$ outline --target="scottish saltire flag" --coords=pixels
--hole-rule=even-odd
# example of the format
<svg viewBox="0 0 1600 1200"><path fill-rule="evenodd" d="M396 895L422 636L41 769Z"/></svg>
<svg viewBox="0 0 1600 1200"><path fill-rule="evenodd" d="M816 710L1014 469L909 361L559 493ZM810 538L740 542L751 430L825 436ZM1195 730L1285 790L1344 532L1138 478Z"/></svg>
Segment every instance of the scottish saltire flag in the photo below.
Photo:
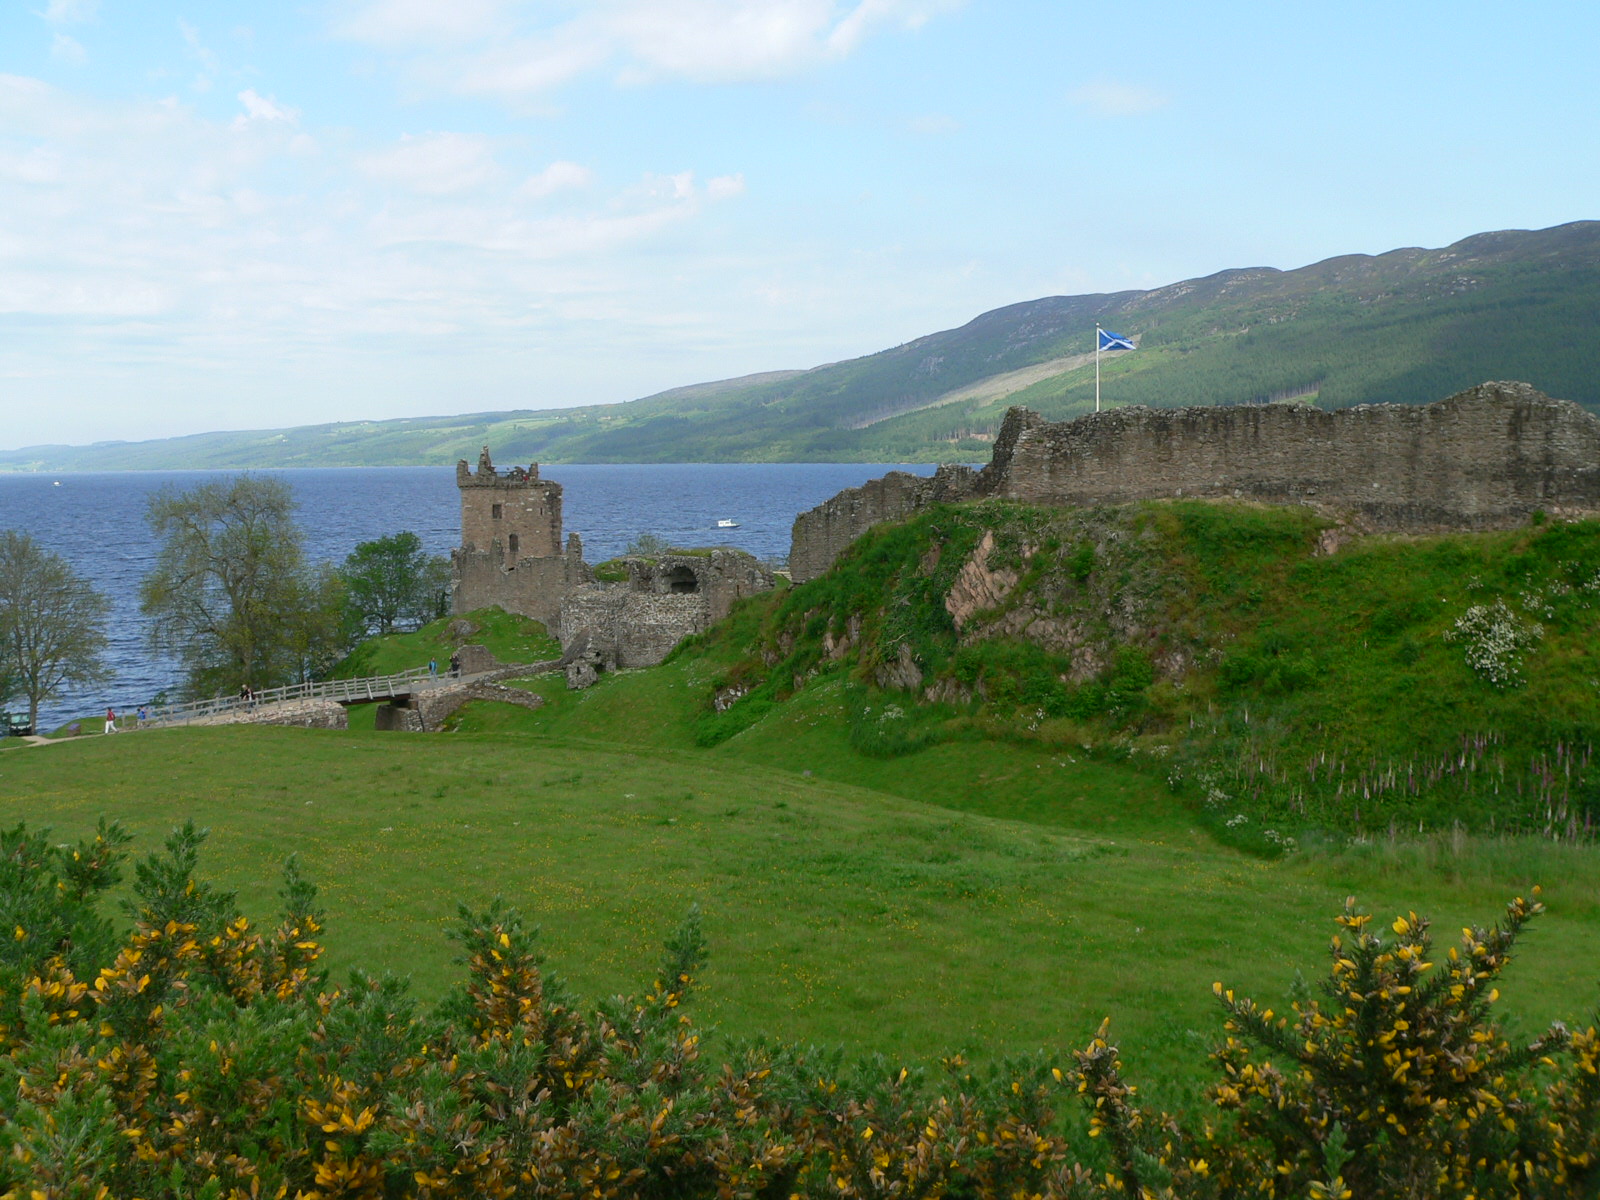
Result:
<svg viewBox="0 0 1600 1200"><path fill-rule="evenodd" d="M1098 337L1098 350L1102 351L1115 350L1135 350L1135 346L1131 339L1102 329L1097 329Z"/></svg>

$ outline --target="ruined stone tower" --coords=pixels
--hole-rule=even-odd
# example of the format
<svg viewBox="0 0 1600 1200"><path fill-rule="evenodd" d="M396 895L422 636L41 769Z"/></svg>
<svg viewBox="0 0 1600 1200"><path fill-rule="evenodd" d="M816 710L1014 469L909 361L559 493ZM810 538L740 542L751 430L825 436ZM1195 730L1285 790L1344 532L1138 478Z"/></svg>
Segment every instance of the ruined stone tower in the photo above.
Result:
<svg viewBox="0 0 1600 1200"><path fill-rule="evenodd" d="M562 547L562 488L559 483L540 479L537 463L497 472L485 446L475 474L464 459L457 463L457 483L461 499L461 545L452 555L454 569L453 608L458 614L493 605L554 625L562 598L568 589L593 579L582 559L582 546L576 534Z"/></svg>
<svg viewBox="0 0 1600 1200"><path fill-rule="evenodd" d="M745 552L725 548L627 559L629 582L597 583L575 532L562 547L562 487L539 478L538 464L497 472L485 446L475 474L464 459L457 463L457 482L461 497L461 546L452 552L454 613L461 614L492 605L540 621L561 640L572 686L594 682L596 671L647 666L661 661L679 641L726 616L735 600L773 587L772 573Z"/></svg>
<svg viewBox="0 0 1600 1200"><path fill-rule="evenodd" d="M457 485L460 492L462 543L463 550L495 551L505 565L512 565L521 557L548 557L561 553L562 514L562 488L559 483L540 479L536 462L525 469L514 465L502 475L494 468L487 445L481 452L477 474L471 472L465 459L457 463Z"/></svg>

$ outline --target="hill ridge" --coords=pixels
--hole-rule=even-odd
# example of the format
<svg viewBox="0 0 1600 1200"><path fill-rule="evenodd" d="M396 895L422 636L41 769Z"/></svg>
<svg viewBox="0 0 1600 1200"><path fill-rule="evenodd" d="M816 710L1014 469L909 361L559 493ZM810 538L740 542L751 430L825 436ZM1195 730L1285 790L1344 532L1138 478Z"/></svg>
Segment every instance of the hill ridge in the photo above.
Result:
<svg viewBox="0 0 1600 1200"><path fill-rule="evenodd" d="M1600 221L1580 220L1540 230L1488 230L1436 249L1406 246L1378 254L1343 254L1287 270L1264 266L1231 268L1152 289L1040 297L1008 304L876 353L800 370L780 370L680 386L623 403L548 410L521 409L231 432L88 446L45 445L0 452L0 470L38 470L444 464L471 455L487 440L504 456L552 462L840 461L971 461L985 456L1008 403L1023 403L1056 420L1092 407L1092 367L1084 365L1096 321L1138 338L1140 349L1105 370L1106 402L1164 407L1251 402L1296 395L1330 409L1368 402L1423 403L1491 378L1526 378L1546 393L1600 410L1600 339L1592 315L1600 306ZM985 382L1059 360L1064 367L1015 390Z"/></svg>

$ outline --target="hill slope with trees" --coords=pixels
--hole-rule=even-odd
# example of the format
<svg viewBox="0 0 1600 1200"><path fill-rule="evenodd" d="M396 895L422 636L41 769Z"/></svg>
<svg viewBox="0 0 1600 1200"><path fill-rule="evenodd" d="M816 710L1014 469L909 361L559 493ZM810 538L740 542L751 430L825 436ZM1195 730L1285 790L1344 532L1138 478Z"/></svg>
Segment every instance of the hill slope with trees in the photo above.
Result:
<svg viewBox="0 0 1600 1200"><path fill-rule="evenodd" d="M1525 379L1548 394L1600 410L1600 222L1585 220L1544 230L1483 233L1437 250L1406 248L1375 256L1345 255L1287 272L1265 267L1231 270L1153 290L1042 298L987 312L965 324L869 356L801 371L780 371L681 388L623 404L350 423L81 447L50 446L0 453L0 469L104 469L442 464L473 455L487 441L503 457L551 462L818 461L970 461L983 457L1007 405L1025 403L1056 420L1093 408L1093 333L1096 322L1136 339L1139 349L1103 363L1106 403L1166 406L1260 403L1292 398L1329 407L1378 402L1427 403L1488 379Z"/></svg>

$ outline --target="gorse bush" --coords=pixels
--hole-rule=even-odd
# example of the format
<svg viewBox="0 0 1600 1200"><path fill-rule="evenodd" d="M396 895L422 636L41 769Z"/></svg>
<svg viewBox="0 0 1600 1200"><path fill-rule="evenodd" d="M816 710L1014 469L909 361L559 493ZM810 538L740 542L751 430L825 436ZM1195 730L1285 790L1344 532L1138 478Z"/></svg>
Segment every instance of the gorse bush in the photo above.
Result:
<svg viewBox="0 0 1600 1200"><path fill-rule="evenodd" d="M1584 1197L1600 1190L1600 1034L1557 1026L1514 1046L1495 1019L1496 985L1538 900L1514 900L1496 927L1464 930L1459 945L1437 954L1425 920L1407 913L1385 934L1347 903L1320 996L1300 995L1282 1017L1217 985L1224 1026L1209 1114L1144 1110L1104 1026L1085 1049L1056 1063L1043 1055L976 1068L954 1053L933 1073L772 1042L736 1048L712 1065L686 1008L706 949L693 911L669 940L660 966L640 993L584 1007L546 970L533 935L503 903L458 914L464 980L434 1011L423 1011L399 982L360 975L337 987L321 972L314 890L289 867L281 922L264 934L194 873L203 834L187 826L136 868L129 932L117 937L97 908L121 877L127 836L104 824L92 840L67 848L21 826L0 835L0 913L13 934L0 942L0 1194L7 1200L102 1198L558 1198L1109 1197Z"/></svg>

